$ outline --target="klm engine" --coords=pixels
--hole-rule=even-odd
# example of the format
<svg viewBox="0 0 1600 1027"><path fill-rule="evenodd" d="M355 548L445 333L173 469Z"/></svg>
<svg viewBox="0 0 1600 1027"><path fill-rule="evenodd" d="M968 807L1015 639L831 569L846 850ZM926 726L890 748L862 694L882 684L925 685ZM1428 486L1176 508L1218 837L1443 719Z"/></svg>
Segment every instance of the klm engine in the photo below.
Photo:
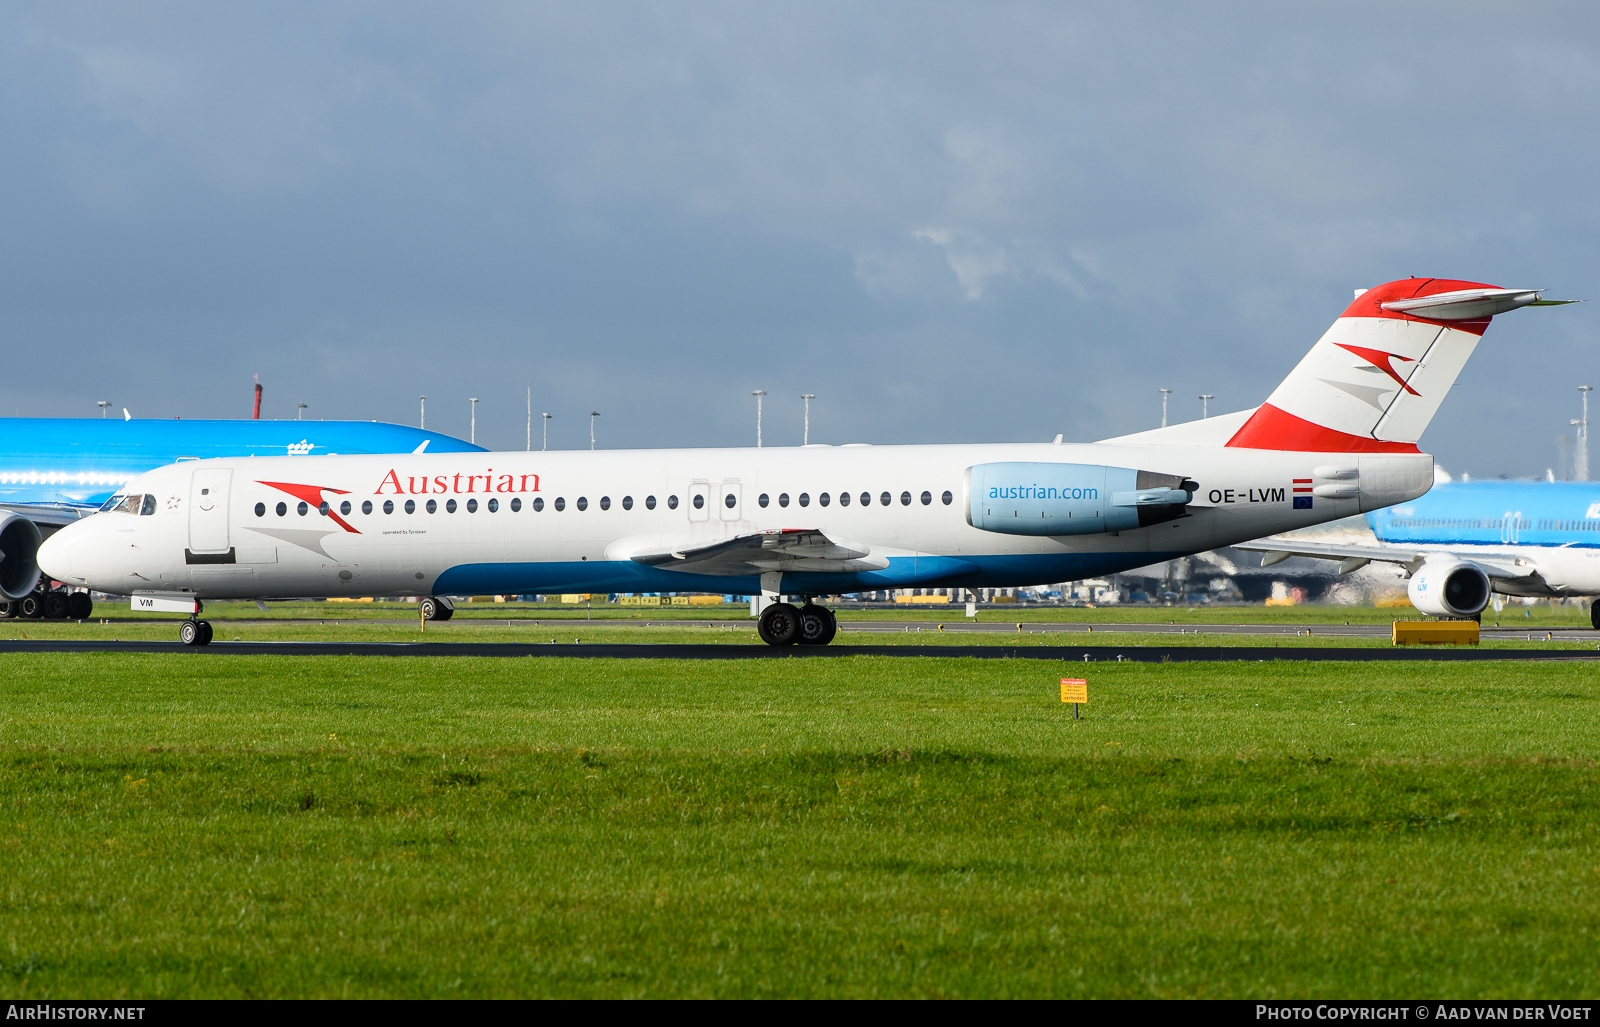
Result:
<svg viewBox="0 0 1600 1027"><path fill-rule="evenodd" d="M1479 616L1490 600L1491 584L1485 572L1476 565L1452 556L1430 557L1409 579L1407 591L1412 604L1420 611L1431 616L1451 618L1473 618Z"/></svg>
<svg viewBox="0 0 1600 1027"><path fill-rule="evenodd" d="M1146 527L1183 516L1199 485L1180 476L1119 467L1057 463L1016 462L974 465L966 473L967 520L973 527L1007 534L1052 536L1116 532Z"/></svg>

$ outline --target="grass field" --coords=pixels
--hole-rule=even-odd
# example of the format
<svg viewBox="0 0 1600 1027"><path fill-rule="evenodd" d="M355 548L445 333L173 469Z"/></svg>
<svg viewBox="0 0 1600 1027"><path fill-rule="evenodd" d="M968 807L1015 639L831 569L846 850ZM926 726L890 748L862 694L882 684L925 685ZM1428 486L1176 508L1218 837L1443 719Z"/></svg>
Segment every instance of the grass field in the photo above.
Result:
<svg viewBox="0 0 1600 1027"><path fill-rule="evenodd" d="M1600 887L1597 668L1581 665L1096 665L1083 721L1057 702L1056 670L1022 661L899 659L734 662L8 655L0 669L0 988L17 997L120 996L1584 996L1600 987L1592 946Z"/></svg>

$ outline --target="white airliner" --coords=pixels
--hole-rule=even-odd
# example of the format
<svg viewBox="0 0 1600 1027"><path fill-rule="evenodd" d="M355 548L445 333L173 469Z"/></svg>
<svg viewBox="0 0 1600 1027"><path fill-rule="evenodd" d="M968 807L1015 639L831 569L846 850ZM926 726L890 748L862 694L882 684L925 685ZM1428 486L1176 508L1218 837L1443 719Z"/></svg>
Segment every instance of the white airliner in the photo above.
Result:
<svg viewBox="0 0 1600 1027"><path fill-rule="evenodd" d="M355 595L701 591L761 595L760 636L770 644L827 644L836 632L833 615L812 600L827 595L898 587L1009 587L1094 577L1363 512L1422 496L1433 483L1433 459L1415 445L1494 315L1543 301L1538 290L1509 290L1462 281L1407 279L1364 291L1259 408L1090 444L929 445L217 459L173 465L135 477L105 512L67 526L43 543L38 562L55 579L133 598L134 608L187 610L179 637L193 645L210 640L200 601Z"/></svg>

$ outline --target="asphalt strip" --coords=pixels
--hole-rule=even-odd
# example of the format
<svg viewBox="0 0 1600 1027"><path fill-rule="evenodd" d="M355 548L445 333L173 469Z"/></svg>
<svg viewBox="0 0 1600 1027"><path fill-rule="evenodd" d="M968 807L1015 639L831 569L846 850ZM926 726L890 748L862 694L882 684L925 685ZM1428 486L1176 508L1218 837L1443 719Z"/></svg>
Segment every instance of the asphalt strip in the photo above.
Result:
<svg viewBox="0 0 1600 1027"><path fill-rule="evenodd" d="M1600 650L1216 646L1110 646L1085 648L1061 646L855 645L822 647L713 644L595 644L283 642L215 642L205 647L187 647L176 641L94 641L0 640L0 653L185 653L200 657L210 655L305 655L463 657L532 657L717 660L819 658L863 656L1000 659L1024 659L1078 663L1119 662L1163 663L1237 661L1348 662L1371 661L1600 661Z"/></svg>

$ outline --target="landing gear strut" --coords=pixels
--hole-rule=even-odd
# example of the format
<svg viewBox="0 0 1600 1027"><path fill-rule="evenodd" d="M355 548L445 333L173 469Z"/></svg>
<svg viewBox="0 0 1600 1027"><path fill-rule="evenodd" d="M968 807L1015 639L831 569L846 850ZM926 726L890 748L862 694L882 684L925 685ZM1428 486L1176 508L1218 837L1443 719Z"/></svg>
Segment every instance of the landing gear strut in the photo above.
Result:
<svg viewBox="0 0 1600 1027"><path fill-rule="evenodd" d="M758 634L768 645L781 646L794 644L809 645L828 645L837 633L837 624L834 612L808 602L798 608L786 602L774 603L763 612L758 620Z"/></svg>

